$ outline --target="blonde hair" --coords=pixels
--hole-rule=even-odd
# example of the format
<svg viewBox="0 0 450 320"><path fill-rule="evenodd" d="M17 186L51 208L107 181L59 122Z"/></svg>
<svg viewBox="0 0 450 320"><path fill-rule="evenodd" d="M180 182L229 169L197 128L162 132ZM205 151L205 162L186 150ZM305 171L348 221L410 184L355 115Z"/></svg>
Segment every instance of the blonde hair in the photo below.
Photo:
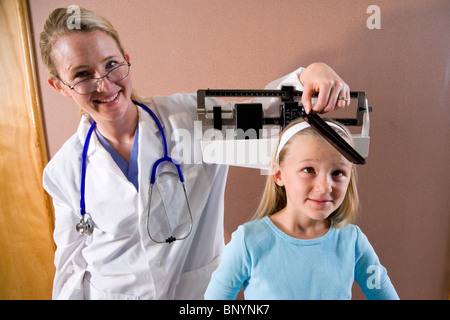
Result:
<svg viewBox="0 0 450 320"><path fill-rule="evenodd" d="M357 181L355 164L352 164L351 177L343 202L328 218L333 222L334 227L338 228L343 227L355 220L359 205L359 198L357 188ZM268 175L261 201L257 209L253 219L259 219L273 214L284 208L287 204L287 200L285 187L276 184L272 175ZM272 157L271 167L272 173L275 163L282 165L290 146L297 136L309 136L324 139L316 130L311 127L305 129L298 132L288 141L280 152L278 158L278 163L276 157L276 153L281 139L284 133L292 126L304 121L305 120L298 120L291 123L283 132L278 139L277 146L274 151ZM331 121L339 126L343 130L333 129L339 134L348 142L353 146L350 136L350 132L344 127L336 122Z"/></svg>
<svg viewBox="0 0 450 320"><path fill-rule="evenodd" d="M53 59L52 50L55 43L59 36L77 32L90 32L95 30L99 30L105 33L113 39L121 53L125 57L125 51L122 45L117 31L109 21L96 13L86 9L77 7L78 11L76 13L77 15L76 19L80 23L75 26L71 24L74 14L67 8L59 8L55 9L50 13L45 22L41 33L39 42L42 61L46 67L49 75L57 77L58 73ZM141 98L133 91L131 95L131 99L141 102L148 99Z"/></svg>

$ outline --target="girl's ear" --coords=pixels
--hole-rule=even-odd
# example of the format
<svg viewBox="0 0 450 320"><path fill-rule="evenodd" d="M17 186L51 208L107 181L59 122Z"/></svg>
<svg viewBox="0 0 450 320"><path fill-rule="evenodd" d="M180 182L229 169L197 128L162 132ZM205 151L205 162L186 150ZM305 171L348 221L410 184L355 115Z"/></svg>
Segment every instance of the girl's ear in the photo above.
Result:
<svg viewBox="0 0 450 320"><path fill-rule="evenodd" d="M274 180L275 183L279 186L284 186L284 182L282 176L281 168L280 168L279 164L275 163L274 164L272 170L272 176Z"/></svg>

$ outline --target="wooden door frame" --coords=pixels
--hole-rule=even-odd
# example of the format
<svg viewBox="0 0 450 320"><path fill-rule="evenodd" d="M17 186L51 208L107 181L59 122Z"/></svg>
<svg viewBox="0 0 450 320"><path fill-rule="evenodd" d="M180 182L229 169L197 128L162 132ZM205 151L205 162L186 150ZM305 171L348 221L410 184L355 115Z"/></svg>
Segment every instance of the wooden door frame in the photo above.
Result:
<svg viewBox="0 0 450 320"><path fill-rule="evenodd" d="M2 75L0 81L0 176L0 222L2 229L0 236L0 299L50 299L54 272L53 262L55 246L53 241L54 215L50 198L42 187L42 172L48 161L36 74L32 37L26 0L0 0L0 68Z"/></svg>

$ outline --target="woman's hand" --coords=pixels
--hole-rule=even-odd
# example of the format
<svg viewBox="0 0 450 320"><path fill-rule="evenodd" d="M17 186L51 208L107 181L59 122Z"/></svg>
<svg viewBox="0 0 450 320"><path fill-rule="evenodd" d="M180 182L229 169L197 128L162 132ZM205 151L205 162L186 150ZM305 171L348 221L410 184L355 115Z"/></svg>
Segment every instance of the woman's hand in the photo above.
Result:
<svg viewBox="0 0 450 320"><path fill-rule="evenodd" d="M311 108L316 113L324 113L335 109L336 108L343 108L349 106L350 102L350 87L338 76L336 72L327 65L323 63L314 63L310 65L300 74L299 79L304 88L301 101L307 114L311 113ZM313 108L311 100L312 96L315 92L319 92L317 101ZM344 97L346 99L337 99L340 97Z"/></svg>

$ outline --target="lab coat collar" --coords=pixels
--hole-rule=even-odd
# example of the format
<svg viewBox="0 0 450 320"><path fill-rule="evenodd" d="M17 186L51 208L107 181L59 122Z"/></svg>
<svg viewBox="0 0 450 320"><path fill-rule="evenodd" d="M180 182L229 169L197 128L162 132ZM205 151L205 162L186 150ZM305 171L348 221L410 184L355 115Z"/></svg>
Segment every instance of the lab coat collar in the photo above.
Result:
<svg viewBox="0 0 450 320"><path fill-rule="evenodd" d="M157 125L153 119L152 119L151 115L142 108L138 106L137 105L139 117L138 124L141 126L143 126L145 122L146 130L148 130L153 133L159 131L159 129ZM161 118L152 100L150 103L145 103L146 106L153 111L158 118L163 128L164 128L164 123ZM140 131L141 133L141 129L140 127Z"/></svg>
<svg viewBox="0 0 450 320"><path fill-rule="evenodd" d="M84 146L86 142L86 138L89 130L91 126L93 119L88 115L82 115L79 126L77 132L82 148L84 148ZM88 156L89 157L91 156L93 152L97 149L100 144L100 143L97 138L95 133L94 132L91 136L89 143ZM81 153L83 149L81 149L80 152L80 156L81 158Z"/></svg>
<svg viewBox="0 0 450 320"><path fill-rule="evenodd" d="M92 165L96 166L97 165L103 168L109 168L115 174L121 177L126 180L128 180L120 169L115 163L113 159L106 149L104 149L94 131L90 138L86 161L88 162L87 167ZM82 151L86 142L86 137L93 120L89 115L83 115L81 120L77 131L78 137L80 141L81 146L79 156L81 160L82 155Z"/></svg>

